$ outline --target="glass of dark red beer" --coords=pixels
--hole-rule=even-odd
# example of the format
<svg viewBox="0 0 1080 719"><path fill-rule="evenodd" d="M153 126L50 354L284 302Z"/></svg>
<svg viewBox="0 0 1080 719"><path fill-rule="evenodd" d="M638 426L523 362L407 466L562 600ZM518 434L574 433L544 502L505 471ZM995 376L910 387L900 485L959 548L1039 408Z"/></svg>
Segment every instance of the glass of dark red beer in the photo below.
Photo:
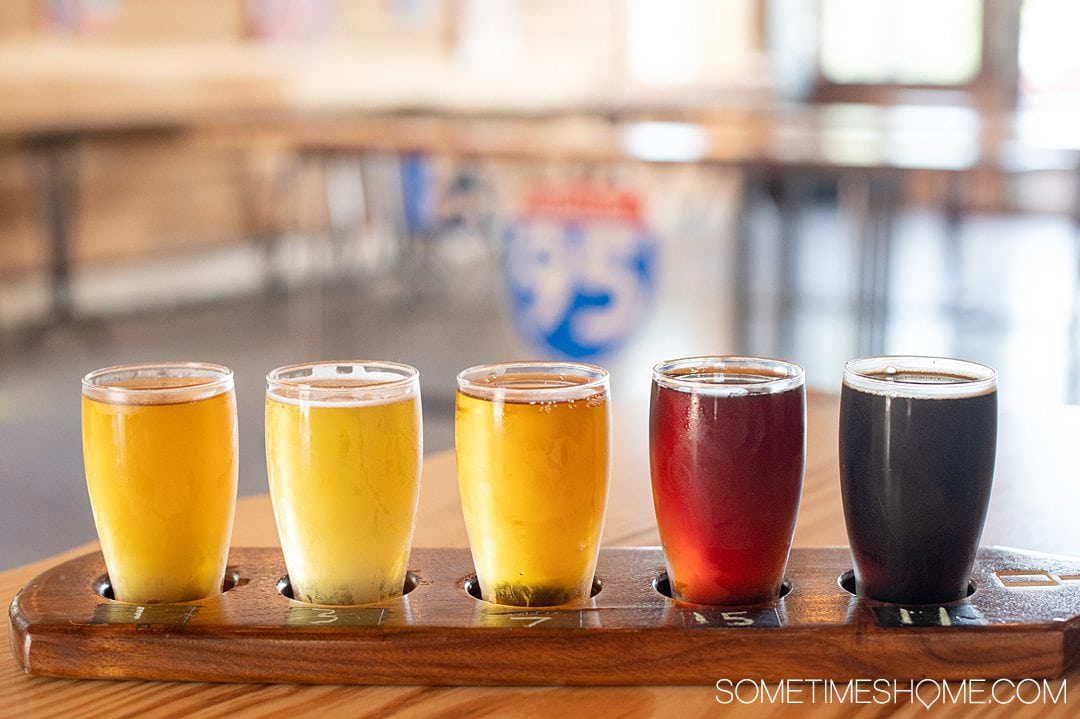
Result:
<svg viewBox="0 0 1080 719"><path fill-rule="evenodd" d="M803 369L786 361L749 357L693 357L662 362L653 368L650 420L650 452L653 499L673 598L683 601L711 605L744 605L764 602L779 597L799 506L805 463L805 386Z"/></svg>
<svg viewBox="0 0 1080 719"><path fill-rule="evenodd" d="M997 414L997 375L991 367L964 360L935 357L885 356L855 359L845 364L840 408L839 449L842 498L858 594L877 600L906 604L941 604L965 599L988 505L995 463Z"/></svg>

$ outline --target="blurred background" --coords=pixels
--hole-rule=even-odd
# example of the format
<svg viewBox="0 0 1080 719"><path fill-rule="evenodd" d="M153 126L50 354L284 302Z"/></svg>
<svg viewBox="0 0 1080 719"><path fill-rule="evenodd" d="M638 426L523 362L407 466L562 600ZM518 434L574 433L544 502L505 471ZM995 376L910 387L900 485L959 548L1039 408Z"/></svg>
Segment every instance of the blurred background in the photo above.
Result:
<svg viewBox="0 0 1080 719"><path fill-rule="evenodd" d="M309 359L382 358L408 362L421 369L427 453L453 447L454 375L471 364L527 357L565 357L599 363L611 369L617 421L645 423L650 367L662 359L695 354L746 353L784 357L805 366L811 388L837 392L844 360L869 353L947 354L983 361L1000 370L1003 408L1080 403L1077 282L1080 265L1080 4L1069 0L547 0L188 0L5 0L0 5L0 570L49 555L95 537L82 471L78 379L96 367L158 358L223 362L236 371L240 413L242 494L266 492L262 431L263 378L274 366Z"/></svg>

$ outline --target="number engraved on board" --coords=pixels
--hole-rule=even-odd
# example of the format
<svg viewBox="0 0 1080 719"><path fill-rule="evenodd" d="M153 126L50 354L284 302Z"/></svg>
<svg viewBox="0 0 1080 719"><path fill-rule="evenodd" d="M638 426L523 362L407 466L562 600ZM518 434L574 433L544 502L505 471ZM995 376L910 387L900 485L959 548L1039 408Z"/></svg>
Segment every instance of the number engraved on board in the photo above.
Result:
<svg viewBox="0 0 1080 719"><path fill-rule="evenodd" d="M379 627L386 616L387 609L379 607L336 607L291 606L287 611L285 622L287 626L305 627Z"/></svg>
<svg viewBox="0 0 1080 719"><path fill-rule="evenodd" d="M541 626L545 628L566 627L580 628L584 625L581 610L558 610L538 611L534 610L520 611L486 610L473 620L476 626L530 629Z"/></svg>
<svg viewBox="0 0 1080 719"><path fill-rule="evenodd" d="M532 628L546 621L550 621L553 618L549 616L538 616L534 617L526 616L512 616L507 618L512 621L518 621L523 622L526 628Z"/></svg>
<svg viewBox="0 0 1080 719"><path fill-rule="evenodd" d="M728 626L752 626L754 622L753 618L747 616L748 612L746 611L726 611L721 613L723 618Z"/></svg>
<svg viewBox="0 0 1080 719"><path fill-rule="evenodd" d="M186 625L197 615L201 605L154 604L150 605L115 604L98 604L95 608L91 624L132 624L140 626L161 626L178 627Z"/></svg>
<svg viewBox="0 0 1080 719"><path fill-rule="evenodd" d="M327 624L335 622L339 619L334 609L325 609L323 610L319 610L315 612L317 618L311 620L311 624Z"/></svg>
<svg viewBox="0 0 1080 719"><path fill-rule="evenodd" d="M689 610L683 613L683 623L685 628L747 628L780 627L781 623L776 609L771 607L766 607L750 610L733 610L703 609Z"/></svg>
<svg viewBox="0 0 1080 719"><path fill-rule="evenodd" d="M917 607L875 606L873 612L880 627L887 628L926 627L976 626L987 624L987 620L975 607L968 605L956 605L954 606L921 606Z"/></svg>

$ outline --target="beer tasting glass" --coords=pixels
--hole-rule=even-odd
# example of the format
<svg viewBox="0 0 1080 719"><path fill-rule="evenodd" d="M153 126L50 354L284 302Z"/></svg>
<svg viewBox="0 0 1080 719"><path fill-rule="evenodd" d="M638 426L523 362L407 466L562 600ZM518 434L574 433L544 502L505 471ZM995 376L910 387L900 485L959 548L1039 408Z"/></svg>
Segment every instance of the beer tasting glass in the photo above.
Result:
<svg viewBox="0 0 1080 719"><path fill-rule="evenodd" d="M805 386L803 369L787 362L760 357L688 357L659 363L653 369L650 414L650 461L654 504L672 596L680 601L712 605L744 605L768 601L779 597L799 506L805 465Z"/></svg>
<svg viewBox="0 0 1080 719"><path fill-rule="evenodd" d="M415 368L402 364L378 361L345 361L296 364L272 370L266 378L265 437L269 489L293 597L302 602L329 605L373 604L403 594L417 510L422 460L422 427L419 374Z"/></svg>
<svg viewBox="0 0 1080 719"><path fill-rule="evenodd" d="M183 602L209 597L222 591L235 509L237 485L237 422L233 372L225 367L207 363L175 362L111 367L90 372L82 379L82 437L85 473L92 508L114 598L129 603Z"/></svg>
<svg viewBox="0 0 1080 719"><path fill-rule="evenodd" d="M610 439L609 376L605 369L587 364L549 362L523 362L476 366L458 374L455 437L459 487L469 541L481 594L486 601L515 606L555 606L590 597L606 508L610 470Z"/></svg>
<svg viewBox="0 0 1080 719"><path fill-rule="evenodd" d="M889 356L859 358L844 366L839 429L840 478L844 510L858 594L877 600L909 604L941 604L967 597L970 577L989 501L995 460L997 413L997 372L982 364L950 358Z"/></svg>

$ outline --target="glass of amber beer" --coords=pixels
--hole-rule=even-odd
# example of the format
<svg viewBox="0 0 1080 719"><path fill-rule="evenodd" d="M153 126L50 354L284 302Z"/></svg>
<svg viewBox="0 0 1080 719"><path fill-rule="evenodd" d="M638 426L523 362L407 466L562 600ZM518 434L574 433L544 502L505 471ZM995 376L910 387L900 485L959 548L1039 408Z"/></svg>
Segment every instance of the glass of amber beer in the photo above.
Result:
<svg viewBox="0 0 1080 719"><path fill-rule="evenodd" d="M266 459L271 498L294 599L314 604L345 605L373 603L402 595L416 517L422 459L422 430L419 372L409 365L378 361L346 361L297 364L276 369L268 373L265 412Z"/></svg>
<svg viewBox="0 0 1080 719"><path fill-rule="evenodd" d="M90 372L82 379L82 430L85 473L95 521L115 600L134 603L181 602L209 597L222 590L235 508L237 484L237 424L233 372L224 366L203 363L175 362L111 367Z"/></svg>
<svg viewBox="0 0 1080 719"><path fill-rule="evenodd" d="M780 594L799 507L805 464L805 386L803 369L791 363L760 357L684 357L654 366L650 411L650 464L655 509L673 598L688 602L715 605L742 605L770 601Z"/></svg>
<svg viewBox="0 0 1080 719"><path fill-rule="evenodd" d="M584 599L590 595L606 508L610 469L610 435L609 380L607 370L583 363L523 362L477 366L463 371L457 376L456 449L460 495L481 597L493 603L520 606L553 606Z"/></svg>

